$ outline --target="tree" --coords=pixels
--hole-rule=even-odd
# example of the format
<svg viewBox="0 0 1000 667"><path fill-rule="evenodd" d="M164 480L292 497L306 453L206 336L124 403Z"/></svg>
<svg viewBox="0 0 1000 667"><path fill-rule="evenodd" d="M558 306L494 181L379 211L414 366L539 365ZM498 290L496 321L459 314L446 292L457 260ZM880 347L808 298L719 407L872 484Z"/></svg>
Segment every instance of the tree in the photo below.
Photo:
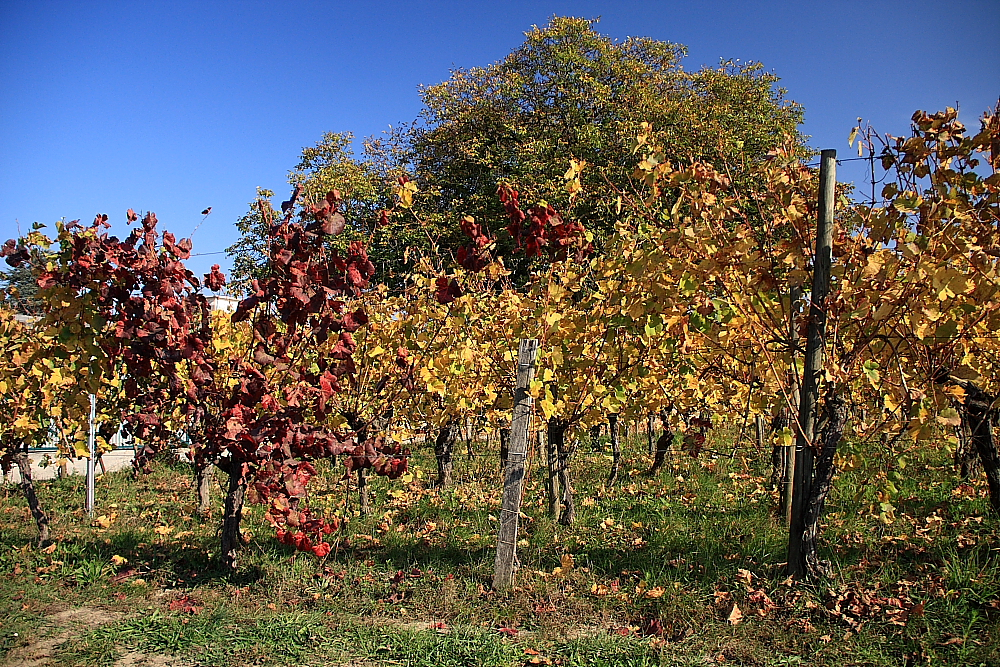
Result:
<svg viewBox="0 0 1000 667"><path fill-rule="evenodd" d="M315 146L303 148L298 164L288 174L289 184L302 186L301 200L305 206L320 205L328 192L334 191L338 193L342 213L347 223L342 233L326 241L330 249L343 252L355 241L364 242L369 251L369 257L379 271L380 281L397 287L402 281L404 258L409 247L426 245L426 235L417 220L404 209L394 210L395 193L392 184L405 174L401 169L375 157L373 144L368 144L360 157L351 148L353 134L327 132ZM236 222L237 229L243 234L242 238L227 249L234 261L233 278L229 287L235 294L247 294L253 279L266 280L269 231L266 220L273 220L279 215L271 205L272 190L259 189L257 198L250 205L249 211Z"/></svg>
<svg viewBox="0 0 1000 667"><path fill-rule="evenodd" d="M612 233L620 211L619 190L632 191L630 180L635 167L635 137L641 128L656 135L663 152L649 158L659 161L710 161L741 179L754 178L743 173L789 136L801 146L802 107L783 99L783 90L774 88L776 76L764 72L761 64L725 62L718 67L688 73L680 66L685 47L648 38L629 38L619 43L593 30L596 21L555 16L546 27L529 30L524 44L498 63L481 68L455 70L448 81L421 89L424 106L419 122L402 132L398 160L412 167L419 190L418 198L430 232L442 249L455 251L464 241L458 224L463 215L472 215L493 236L506 225L504 212L495 195L499 183L508 183L519 189L526 204L542 200L583 221L600 241ZM508 256L512 241L500 233L498 254Z"/></svg>
<svg viewBox="0 0 1000 667"><path fill-rule="evenodd" d="M9 309L21 315L38 316L43 312L44 304L38 296L38 287L35 277L27 263L20 264L8 264L8 268L0 271L0 305ZM38 256L32 258L32 263L39 264L49 258L46 249L26 246L22 246L21 252L25 253L24 260L28 258L28 253L34 253ZM45 227L39 223L35 223L32 229L33 233L37 233Z"/></svg>

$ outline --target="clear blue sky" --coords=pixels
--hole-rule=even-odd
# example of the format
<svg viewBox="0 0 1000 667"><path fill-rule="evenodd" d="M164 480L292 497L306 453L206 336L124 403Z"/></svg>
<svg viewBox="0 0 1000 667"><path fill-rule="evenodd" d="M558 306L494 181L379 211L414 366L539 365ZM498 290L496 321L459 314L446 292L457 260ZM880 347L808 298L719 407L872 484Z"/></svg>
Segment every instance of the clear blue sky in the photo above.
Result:
<svg viewBox="0 0 1000 667"><path fill-rule="evenodd" d="M109 213L116 233L126 234L124 215L127 208L156 211L163 228L187 237L201 220L200 211L210 205L214 211L194 236L196 254L222 250L237 238L233 225L261 185L286 195L285 177L303 147L315 143L325 131L351 131L361 138L414 118L421 107L416 87L446 80L451 68L481 66L500 59L523 42L523 32L557 14L602 18L597 30L616 39L641 35L688 45L687 69L717 64L721 58L761 61L806 109L805 131L816 148L835 148L848 157L847 134L859 115L884 132L903 134L915 109L936 110L959 104L966 124L978 128L977 117L1000 96L1000 0L767 2L676 1L534 2L229 2L221 1L120 2L0 0L0 242L38 221L51 225L60 218L90 221L97 212ZM195 257L191 268L203 272L215 261L228 268L227 256ZM861 163L847 163L841 169L842 180L862 180Z"/></svg>

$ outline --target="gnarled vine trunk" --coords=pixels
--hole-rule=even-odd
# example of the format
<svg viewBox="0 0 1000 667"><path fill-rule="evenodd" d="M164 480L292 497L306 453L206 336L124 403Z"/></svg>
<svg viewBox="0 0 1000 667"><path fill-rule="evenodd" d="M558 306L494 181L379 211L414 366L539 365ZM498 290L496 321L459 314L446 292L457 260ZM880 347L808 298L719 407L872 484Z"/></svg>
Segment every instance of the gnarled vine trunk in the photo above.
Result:
<svg viewBox="0 0 1000 667"><path fill-rule="evenodd" d="M568 526L574 522L576 517L569 463L574 447L566 442L565 435L568 425L565 421L558 419L549 419L547 426L547 433L550 447L554 447L558 463L557 468L559 484L561 488L561 494L562 508L557 519L560 524Z"/></svg>
<svg viewBox="0 0 1000 667"><path fill-rule="evenodd" d="M963 387L966 391L966 397L962 412L963 420L967 420L971 440L974 445L987 480L991 506L995 512L1000 513L1000 460L992 428L994 406L996 402L995 398L987 394L971 383L965 383Z"/></svg>
<svg viewBox="0 0 1000 667"><path fill-rule="evenodd" d="M195 484L198 500L197 512L203 517L207 516L211 511L211 490L214 479L214 473L215 467L211 462L194 458L195 472Z"/></svg>
<svg viewBox="0 0 1000 667"><path fill-rule="evenodd" d="M242 514L248 485L248 471L244 465L235 462L230 459L226 459L218 465L228 476L228 486L225 501L223 521L221 533L220 558L223 567L227 569L235 569L238 553L244 542L244 537L241 530Z"/></svg>
<svg viewBox="0 0 1000 667"><path fill-rule="evenodd" d="M458 433L458 422L452 418L438 432L435 443L435 453L438 471L437 486L441 488L446 488L452 485L453 469L453 455Z"/></svg>
<svg viewBox="0 0 1000 667"><path fill-rule="evenodd" d="M787 503L787 496L790 483L789 474L789 455L792 448L775 442L772 447L771 460L772 467L771 476L771 490L778 493L778 502L776 511L779 515L783 513ZM782 407L775 412L770 428L772 432L778 432L789 427L791 423L791 413L787 407Z"/></svg>
<svg viewBox="0 0 1000 667"><path fill-rule="evenodd" d="M998 399L986 393L972 382L949 375L946 371L942 371L935 378L935 382L942 384L953 384L962 388L966 393L965 400L960 406L960 415L964 426L968 427L969 438L974 446L987 479L991 507L995 512L1000 513L1000 458L992 428L995 417Z"/></svg>
<svg viewBox="0 0 1000 667"><path fill-rule="evenodd" d="M502 473L505 470L509 451L509 428L502 428L499 430L500 450L500 469Z"/></svg>
<svg viewBox="0 0 1000 667"><path fill-rule="evenodd" d="M597 424L592 426L589 430L589 435L590 445L593 451L597 451L600 447L601 425Z"/></svg>
<svg viewBox="0 0 1000 667"><path fill-rule="evenodd" d="M545 484L547 495L549 517L557 520L560 507L560 488L558 472L559 465L558 452L555 444L548 436L548 428L544 436L539 431L539 439L543 440L544 454L543 459L546 465L546 472Z"/></svg>
<svg viewBox="0 0 1000 667"><path fill-rule="evenodd" d="M660 471L673 444L675 435L669 424L666 414L662 414L661 419L663 427L663 431L657 440L653 464L646 474L650 476L656 475Z"/></svg>
<svg viewBox="0 0 1000 667"><path fill-rule="evenodd" d="M608 487L613 487L617 481L620 472L622 459L622 454L619 431L618 414L609 414L609 434L612 451L612 465L607 484Z"/></svg>
<svg viewBox="0 0 1000 667"><path fill-rule="evenodd" d="M963 480L970 480L979 473L979 462L976 447L972 437L972 431L967 413L959 405L959 412L961 416L961 423L955 429L958 441L954 456L955 464Z"/></svg>
<svg viewBox="0 0 1000 667"><path fill-rule="evenodd" d="M847 403L837 392L831 392L825 400L826 419L819 438L822 448L814 460L814 471L805 513L802 541L802 555L805 565L805 571L809 578L816 579L828 576L829 572L825 563L819 559L817 547L820 520L826 500L832 487L833 477L835 473L834 459L837 447L842 439L847 419Z"/></svg>
<svg viewBox="0 0 1000 667"><path fill-rule="evenodd" d="M656 418L655 414L651 413L647 416L647 436L648 454L652 456L655 454L656 448L656 443L655 428Z"/></svg>
<svg viewBox="0 0 1000 667"><path fill-rule="evenodd" d="M31 472L31 464L27 452L22 450L15 454L13 458L18 468L21 479L20 485L28 506L39 532L38 546L42 548L49 540L50 533L49 524L49 518L42 508L36 493Z"/></svg>
<svg viewBox="0 0 1000 667"><path fill-rule="evenodd" d="M368 483L367 472L365 468L358 468L357 473L357 477L359 500L359 511L361 516L368 516L371 510L370 491Z"/></svg>

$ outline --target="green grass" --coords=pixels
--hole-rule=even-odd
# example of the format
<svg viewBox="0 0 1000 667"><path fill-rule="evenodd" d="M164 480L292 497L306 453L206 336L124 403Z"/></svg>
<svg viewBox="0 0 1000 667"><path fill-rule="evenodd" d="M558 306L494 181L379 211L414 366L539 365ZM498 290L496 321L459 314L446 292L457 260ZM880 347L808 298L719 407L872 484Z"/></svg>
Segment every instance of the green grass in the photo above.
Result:
<svg viewBox="0 0 1000 667"><path fill-rule="evenodd" d="M526 492L516 588L506 594L490 591L500 493L495 457L458 457L456 487L438 492L425 483L434 459L418 451L415 467L425 473L409 484L373 479L373 513L362 519L347 501L340 470L325 467L311 487L313 507L350 519L335 552L323 562L276 543L257 506L248 510L245 526L252 536L236 574L219 571L215 563L217 516L202 521L194 512L189 471L180 464L161 464L155 473L136 481L125 471L98 480L98 513L107 527L93 524L82 512L82 479L42 482L38 492L53 516L54 552L34 549L33 523L16 488L8 488L0 499L0 656L53 632L51 614L68 608L93 607L115 614L115 620L100 627L75 628L53 653L65 665L110 665L126 652L177 656L195 665L296 664L511 665L796 665L1000 665L1000 532L987 507L982 483L962 484L950 467L946 451L930 446L907 452L903 470L896 451L841 473L828 505L822 555L832 562L833 577L816 585L791 585L783 575L785 533L773 513L774 500L766 485L770 455L746 447L735 457L675 458L656 479L643 476L648 460L634 442L627 447L632 466L614 491L602 487L609 466L605 452L583 444L574 461L579 520L573 527L559 526L547 517L540 474L533 469ZM573 570L554 574L565 553L573 555ZM735 602L743 616L740 623L728 622ZM723 432L710 445L728 452Z"/></svg>

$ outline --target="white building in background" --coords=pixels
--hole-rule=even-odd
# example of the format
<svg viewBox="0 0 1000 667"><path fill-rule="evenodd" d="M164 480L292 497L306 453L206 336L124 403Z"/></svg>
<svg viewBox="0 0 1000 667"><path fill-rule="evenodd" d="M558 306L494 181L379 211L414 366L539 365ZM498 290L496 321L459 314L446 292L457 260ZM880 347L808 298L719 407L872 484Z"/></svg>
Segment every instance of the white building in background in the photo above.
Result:
<svg viewBox="0 0 1000 667"><path fill-rule="evenodd" d="M240 299L231 296L221 295L207 296L207 301L210 309L214 311L233 312L237 309Z"/></svg>

